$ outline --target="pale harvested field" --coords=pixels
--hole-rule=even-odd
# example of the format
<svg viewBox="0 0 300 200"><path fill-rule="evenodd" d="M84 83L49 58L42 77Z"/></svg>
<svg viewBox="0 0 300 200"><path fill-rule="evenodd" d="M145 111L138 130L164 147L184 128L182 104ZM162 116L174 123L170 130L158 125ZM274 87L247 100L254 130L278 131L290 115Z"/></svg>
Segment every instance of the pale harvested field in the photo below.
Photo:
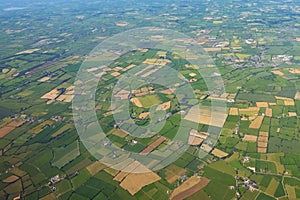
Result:
<svg viewBox="0 0 300 200"><path fill-rule="evenodd" d="M259 107L262 108L260 107L267 108L269 106L268 102L256 102L257 107Z"/></svg>
<svg viewBox="0 0 300 200"><path fill-rule="evenodd" d="M251 107L247 108L239 109L239 114L241 115L245 115L252 116L257 115L260 109L259 107Z"/></svg>
<svg viewBox="0 0 300 200"><path fill-rule="evenodd" d="M110 74L115 77L120 76L120 73L118 72L114 72Z"/></svg>
<svg viewBox="0 0 300 200"><path fill-rule="evenodd" d="M122 23L117 23L116 26L123 27L128 26L130 24L126 22Z"/></svg>
<svg viewBox="0 0 300 200"><path fill-rule="evenodd" d="M229 155L227 154L229 153L227 153L215 148L212 152L213 155L219 158L223 158Z"/></svg>
<svg viewBox="0 0 300 200"><path fill-rule="evenodd" d="M171 88L169 89L168 89L160 91L160 93L166 94L169 95L173 93L176 89L175 88Z"/></svg>
<svg viewBox="0 0 300 200"><path fill-rule="evenodd" d="M143 106L139 100L138 98L131 98L130 101L136 105L138 107L143 107Z"/></svg>
<svg viewBox="0 0 300 200"><path fill-rule="evenodd" d="M125 90L120 90L119 92L115 94L115 97L120 98L122 100L127 99L130 93L129 91Z"/></svg>
<svg viewBox="0 0 300 200"><path fill-rule="evenodd" d="M53 100L59 96L59 91L56 89L54 89L52 90L41 97L43 99L48 99Z"/></svg>
<svg viewBox="0 0 300 200"><path fill-rule="evenodd" d="M296 68L288 68L288 71L293 74L300 74L300 69Z"/></svg>
<svg viewBox="0 0 300 200"><path fill-rule="evenodd" d="M295 104L294 99L283 97L276 96L274 97L278 100L283 100L284 101L284 105L289 106L294 106Z"/></svg>
<svg viewBox="0 0 300 200"><path fill-rule="evenodd" d="M143 78L147 77L153 74L161 68L156 68L154 69L153 69L147 72L140 76Z"/></svg>
<svg viewBox="0 0 300 200"><path fill-rule="evenodd" d="M257 136L251 135L244 135L243 140L243 141L256 142L257 140Z"/></svg>
<svg viewBox="0 0 300 200"><path fill-rule="evenodd" d="M297 93L296 93L294 98L296 99L294 100L300 100L300 92L298 90Z"/></svg>
<svg viewBox="0 0 300 200"><path fill-rule="evenodd" d="M193 107L189 110L188 114L184 117L185 120L194 121L192 122L199 123L214 126L219 127L223 127L225 121L227 117L226 111L225 113L220 112L222 111L222 108L214 108L213 112L212 114L211 107L209 107L201 106L198 110L197 107ZM212 118L213 116L213 120Z"/></svg>
<svg viewBox="0 0 300 200"><path fill-rule="evenodd" d="M258 148L258 153L266 153L267 152L267 148L259 147Z"/></svg>
<svg viewBox="0 0 300 200"><path fill-rule="evenodd" d="M270 135L268 134L270 133L261 131L260 133L259 131L259 136L262 137L268 137Z"/></svg>
<svg viewBox="0 0 300 200"><path fill-rule="evenodd" d="M268 143L266 142L258 142L257 145L258 143L258 147L266 148L268 145Z"/></svg>
<svg viewBox="0 0 300 200"><path fill-rule="evenodd" d="M296 38L296 41L299 42L300 42L300 38Z"/></svg>
<svg viewBox="0 0 300 200"><path fill-rule="evenodd" d="M271 108L266 108L266 112L265 113L267 117L272 117L272 113L273 113Z"/></svg>
<svg viewBox="0 0 300 200"><path fill-rule="evenodd" d="M126 67L127 68L122 69L122 71L126 71L131 69L137 66L134 64L132 64Z"/></svg>
<svg viewBox="0 0 300 200"><path fill-rule="evenodd" d="M5 183L10 183L14 182L20 178L17 176L13 175L11 176L10 176L2 181Z"/></svg>
<svg viewBox="0 0 300 200"><path fill-rule="evenodd" d="M16 127L18 127L22 125L27 121L23 120L20 120L18 121L14 121L10 122L7 126Z"/></svg>
<svg viewBox="0 0 300 200"><path fill-rule="evenodd" d="M140 114L139 117L140 119L144 119L148 117L150 113L151 112L144 112Z"/></svg>
<svg viewBox="0 0 300 200"><path fill-rule="evenodd" d="M51 77L44 77L40 79L39 78L38 82L45 82L51 79L49 78Z"/></svg>
<svg viewBox="0 0 300 200"><path fill-rule="evenodd" d="M157 109L155 110L168 110L171 106L171 101L167 101L169 102L166 102L162 104L158 105Z"/></svg>
<svg viewBox="0 0 300 200"><path fill-rule="evenodd" d="M166 138L162 136L160 137L156 140L156 141L152 143L145 149L141 152L139 153L144 155L150 153L152 151L166 140Z"/></svg>
<svg viewBox="0 0 300 200"><path fill-rule="evenodd" d="M205 48L203 49L207 52L211 52L220 51L223 49L219 48L215 48L213 47L211 48Z"/></svg>
<svg viewBox="0 0 300 200"><path fill-rule="evenodd" d="M295 112L289 112L289 116L292 117L297 116L297 113Z"/></svg>
<svg viewBox="0 0 300 200"><path fill-rule="evenodd" d="M207 186L210 181L210 180L204 177L199 178L197 177L192 176L178 187L174 189L174 190L171 195L170 199L173 200L181 200L186 198L197 192Z"/></svg>
<svg viewBox="0 0 300 200"><path fill-rule="evenodd" d="M41 50L38 48L34 49L30 49L17 53L16 54L16 55L25 54L31 54L31 53Z"/></svg>
<svg viewBox="0 0 300 200"><path fill-rule="evenodd" d="M239 115L239 109L237 108L230 108L229 115Z"/></svg>
<svg viewBox="0 0 300 200"><path fill-rule="evenodd" d="M260 128L264 118L264 116L257 116L251 123L249 126L249 128L258 129Z"/></svg>
<svg viewBox="0 0 300 200"><path fill-rule="evenodd" d="M283 73L282 72L278 70L274 70L274 71L271 72L277 75L282 76L285 74Z"/></svg>
<svg viewBox="0 0 300 200"><path fill-rule="evenodd" d="M107 168L107 166L98 161L95 162L90 165L86 167L87 171L93 176L99 172L100 171L106 168Z"/></svg>
<svg viewBox="0 0 300 200"><path fill-rule="evenodd" d="M195 73L189 73L189 76L194 77L198 74Z"/></svg>
<svg viewBox="0 0 300 200"><path fill-rule="evenodd" d="M129 173L123 180L120 184L121 187L126 190L132 195L134 195L135 194L145 186L153 183L160 180L162 178L158 176L158 175L147 168L141 164L140 164L135 168L134 168L132 172L138 172L136 173ZM143 173L137 173L139 172L145 172Z"/></svg>
<svg viewBox="0 0 300 200"><path fill-rule="evenodd" d="M268 137L263 137L259 136L257 140L258 142L262 142L267 143L268 141Z"/></svg>
<svg viewBox="0 0 300 200"><path fill-rule="evenodd" d="M206 152L210 152L212 149L209 145L205 144L202 144L200 148L202 148L200 149Z"/></svg>
<svg viewBox="0 0 300 200"><path fill-rule="evenodd" d="M188 144L191 145L196 146L201 144L204 140L203 138L195 137L197 136L190 135L188 140Z"/></svg>

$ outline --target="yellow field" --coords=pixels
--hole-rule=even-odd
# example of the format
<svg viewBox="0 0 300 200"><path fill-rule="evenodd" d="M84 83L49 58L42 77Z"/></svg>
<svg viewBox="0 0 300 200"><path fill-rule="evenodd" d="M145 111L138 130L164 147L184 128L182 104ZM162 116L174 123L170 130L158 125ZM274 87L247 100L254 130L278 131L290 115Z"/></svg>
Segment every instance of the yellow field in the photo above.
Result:
<svg viewBox="0 0 300 200"><path fill-rule="evenodd" d="M239 109L237 108L230 108L229 115L239 115Z"/></svg>
<svg viewBox="0 0 300 200"><path fill-rule="evenodd" d="M265 108L268 108L269 105L268 102L256 102L257 107L261 107L260 108L262 107Z"/></svg>
<svg viewBox="0 0 300 200"><path fill-rule="evenodd" d="M220 48L213 47L209 48L205 48L203 49L207 52L212 52L219 51L223 50Z"/></svg>
<svg viewBox="0 0 300 200"><path fill-rule="evenodd" d="M257 140L257 136L251 135L244 135L243 140L243 141L256 142Z"/></svg>
<svg viewBox="0 0 300 200"><path fill-rule="evenodd" d="M219 158L223 158L229 155L227 154L229 153L227 153L215 148L212 152L213 155Z"/></svg>
<svg viewBox="0 0 300 200"><path fill-rule="evenodd" d="M136 106L142 108L140 107L144 107L143 106L138 98L131 98L130 101L136 105Z"/></svg>
<svg viewBox="0 0 300 200"><path fill-rule="evenodd" d="M254 116L257 115L260 109L259 107L248 107L250 108L245 108L239 109L239 114L242 115Z"/></svg>
<svg viewBox="0 0 300 200"><path fill-rule="evenodd" d="M210 107L202 106L198 109L196 108L198 107L193 107L189 110L188 114L183 118L185 119L194 122L203 124L210 125L218 127L222 127L227 117L227 115L226 113L222 113L222 108L214 108L213 113L212 112ZM211 118L214 117L214 119Z"/></svg>
<svg viewBox="0 0 300 200"><path fill-rule="evenodd" d="M284 101L284 105L289 106L295 106L295 104L294 99L283 97L276 96L274 97L278 100L283 100Z"/></svg>
<svg viewBox="0 0 300 200"><path fill-rule="evenodd" d="M278 70L274 70L274 71L271 72L274 73L276 75L283 76L285 74L283 73L282 72Z"/></svg>
<svg viewBox="0 0 300 200"><path fill-rule="evenodd" d="M267 117L272 117L272 113L273 113L271 108L266 108L266 112L265 113Z"/></svg>
<svg viewBox="0 0 300 200"><path fill-rule="evenodd" d="M151 112L144 112L140 114L139 117L140 119L144 119L148 117L150 113Z"/></svg>
<svg viewBox="0 0 300 200"><path fill-rule="evenodd" d="M37 126L28 131L29 133L34 134L38 134L42 131L43 131L46 126L51 126L54 122L52 120L48 120L44 122L43 122Z"/></svg>
<svg viewBox="0 0 300 200"><path fill-rule="evenodd" d="M133 172L137 172L135 173L128 173L128 174L123 180L120 184L121 187L126 190L132 195L134 195L139 191L145 186L153 183L161 179L158 175L147 168L143 165L139 163L139 165L133 169ZM145 172L143 173L137 173L139 172ZM126 174L125 172L125 174L123 173L125 176Z"/></svg>
<svg viewBox="0 0 300 200"><path fill-rule="evenodd" d="M264 118L264 116L257 116L251 123L249 126L249 128L258 129L260 128Z"/></svg>

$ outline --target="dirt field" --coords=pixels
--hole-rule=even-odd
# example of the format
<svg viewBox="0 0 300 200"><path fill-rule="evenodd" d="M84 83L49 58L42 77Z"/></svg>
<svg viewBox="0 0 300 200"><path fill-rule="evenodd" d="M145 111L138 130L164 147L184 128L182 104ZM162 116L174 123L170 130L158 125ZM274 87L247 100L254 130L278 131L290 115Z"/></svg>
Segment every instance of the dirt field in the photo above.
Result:
<svg viewBox="0 0 300 200"><path fill-rule="evenodd" d="M213 155L219 158L223 158L229 155L227 154L229 153L227 153L215 148L212 152Z"/></svg>
<svg viewBox="0 0 300 200"><path fill-rule="evenodd" d="M244 135L243 141L256 142L257 140L257 136L251 135Z"/></svg>
<svg viewBox="0 0 300 200"><path fill-rule="evenodd" d="M191 145L196 146L201 144L204 140L203 138L195 137L197 136L190 135L188 140L188 144Z"/></svg>
<svg viewBox="0 0 300 200"><path fill-rule="evenodd" d="M239 111L238 108L230 108L229 115L239 115Z"/></svg>
<svg viewBox="0 0 300 200"><path fill-rule="evenodd" d="M264 116L257 116L251 123L249 126L249 128L258 129L260 128L264 118Z"/></svg>
<svg viewBox="0 0 300 200"><path fill-rule="evenodd" d="M267 148L259 147L258 148L258 153L266 153L267 152Z"/></svg>
<svg viewBox="0 0 300 200"><path fill-rule="evenodd" d="M162 136L160 137L156 140L156 141L152 143L145 149L141 152L139 153L143 155L150 153L152 151L162 143L166 140L166 138Z"/></svg>
<svg viewBox="0 0 300 200"><path fill-rule="evenodd" d="M14 175L13 175L11 176L10 176L2 181L5 183L10 183L14 182L20 178Z"/></svg>
<svg viewBox="0 0 300 200"><path fill-rule="evenodd" d="M204 177L199 178L193 176L187 180L181 185L179 187L175 188L170 198L172 200L181 200L186 198L197 192L203 188L207 186L210 181L210 180Z"/></svg>
<svg viewBox="0 0 300 200"><path fill-rule="evenodd" d="M27 121L20 120L22 121L13 121L4 126L5 127L0 128L0 138L3 138L4 137L16 128L24 124Z"/></svg>
<svg viewBox="0 0 300 200"><path fill-rule="evenodd" d="M272 117L272 113L273 113L271 108L266 108L266 112L265 113L267 117Z"/></svg>
<svg viewBox="0 0 300 200"><path fill-rule="evenodd" d="M117 23L116 26L123 27L128 26L130 24L126 22L122 23Z"/></svg>

